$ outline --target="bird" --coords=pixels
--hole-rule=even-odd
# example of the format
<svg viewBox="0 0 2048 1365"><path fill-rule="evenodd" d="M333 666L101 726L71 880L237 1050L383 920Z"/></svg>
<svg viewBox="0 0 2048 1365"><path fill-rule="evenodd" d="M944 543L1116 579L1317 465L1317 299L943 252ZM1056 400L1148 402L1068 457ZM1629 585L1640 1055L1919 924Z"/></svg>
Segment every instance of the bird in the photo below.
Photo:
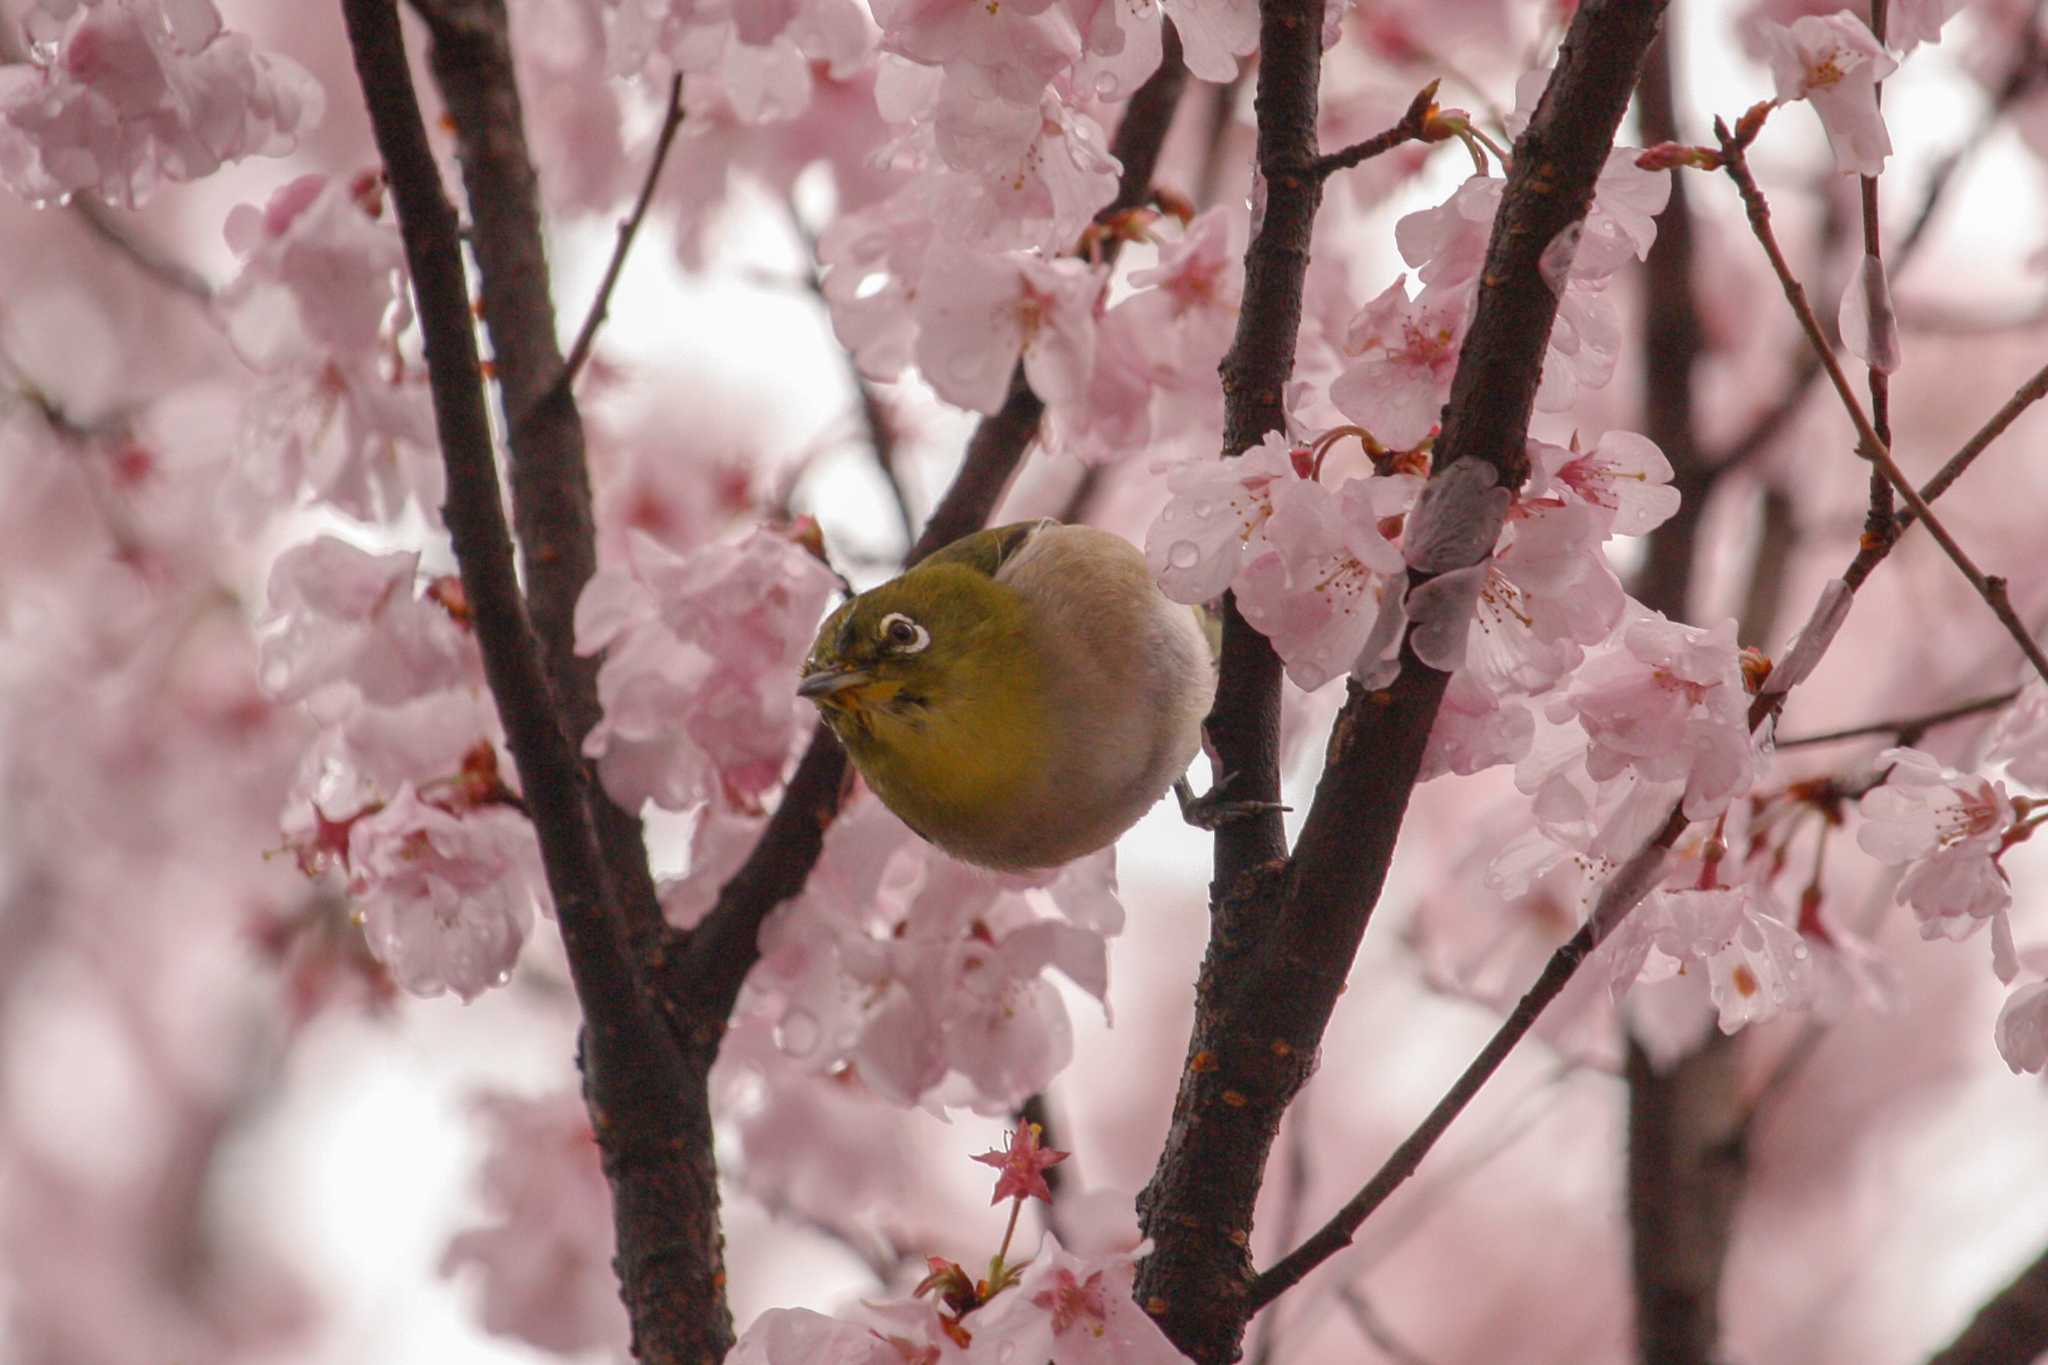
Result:
<svg viewBox="0 0 2048 1365"><path fill-rule="evenodd" d="M1138 549L1112 532L1041 518L979 531L943 547L891 580L849 599L825 619L801 671L797 693L815 703L870 789L917 834L962 861L1009 873L1054 868L1112 844L1171 787L1188 807L1187 768L1200 748L1216 684L1211 649L1196 610L1162 595Z"/></svg>

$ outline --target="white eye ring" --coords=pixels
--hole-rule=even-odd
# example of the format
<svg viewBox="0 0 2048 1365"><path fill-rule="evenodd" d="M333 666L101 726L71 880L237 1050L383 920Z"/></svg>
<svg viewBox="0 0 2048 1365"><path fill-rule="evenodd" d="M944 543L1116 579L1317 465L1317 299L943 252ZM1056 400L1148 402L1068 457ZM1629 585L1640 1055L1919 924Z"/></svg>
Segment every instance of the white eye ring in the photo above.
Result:
<svg viewBox="0 0 2048 1365"><path fill-rule="evenodd" d="M892 652L903 654L915 654L925 649L930 644L930 636L927 630L903 613L891 613L883 618L879 625L879 633Z"/></svg>

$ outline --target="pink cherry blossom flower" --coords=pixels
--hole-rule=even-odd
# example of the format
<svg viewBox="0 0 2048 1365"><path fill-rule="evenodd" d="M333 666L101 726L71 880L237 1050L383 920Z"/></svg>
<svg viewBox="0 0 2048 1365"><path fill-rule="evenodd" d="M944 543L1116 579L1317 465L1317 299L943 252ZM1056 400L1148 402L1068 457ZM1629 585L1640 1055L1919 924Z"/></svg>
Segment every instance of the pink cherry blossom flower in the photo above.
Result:
<svg viewBox="0 0 2048 1365"><path fill-rule="evenodd" d="M1007 1135L1005 1148L975 1155L972 1160L997 1168L1000 1173L990 1205L1000 1204L1007 1198L1023 1199L1036 1197L1051 1204L1052 1192L1042 1172L1072 1154L1040 1146L1039 1139L1042 1131L1037 1123L1024 1122Z"/></svg>
<svg viewBox="0 0 2048 1365"><path fill-rule="evenodd" d="M1886 42L1901 57L1912 52L1920 43L1939 44L1943 26L1965 7L1967 0L1892 0L1886 11Z"/></svg>
<svg viewBox="0 0 2048 1365"><path fill-rule="evenodd" d="M1459 294L1428 301L1409 301L1403 275L1353 317L1343 345L1346 355L1359 357L1330 385L1330 401L1390 450L1417 446L1433 429L1448 394L1469 312L1470 296Z"/></svg>
<svg viewBox="0 0 2048 1365"><path fill-rule="evenodd" d="M1487 687L1501 693L1537 693L1547 689L1579 665L1587 647L1604 641L1622 618L1627 598L1602 549L1608 519L1597 508L1577 502L1547 507L1540 502L1517 504L1503 529L1502 544L1488 564L1466 651L1466 663Z"/></svg>
<svg viewBox="0 0 2048 1365"><path fill-rule="evenodd" d="M913 1339L902 1336L887 1337L866 1323L837 1319L804 1309L769 1309L755 1319L727 1357L727 1365L938 1365L942 1360L962 1358L957 1354L945 1355L950 1344L937 1327L937 1314L926 1306L922 1316L931 1319L930 1334Z"/></svg>
<svg viewBox="0 0 2048 1365"><path fill-rule="evenodd" d="M1538 494L1548 489L1610 512L1610 534L1645 535L1678 510L1680 495L1670 484L1672 467L1653 442L1636 433L1614 428L1601 436L1591 450L1581 451L1532 440L1529 454L1537 472L1531 486Z"/></svg>
<svg viewBox="0 0 2048 1365"><path fill-rule="evenodd" d="M1686 626L1634 607L1610 640L1592 651L1548 711L1553 722L1576 718L1587 735L1586 771L1597 783L1629 770L1653 782L1683 782L1684 813L1695 821L1720 812L1731 798L1747 790L1754 774L1746 715L1747 700L1736 656L1734 621L1728 619L1710 631Z"/></svg>
<svg viewBox="0 0 2048 1365"><path fill-rule="evenodd" d="M236 352L266 378L245 406L226 499L233 523L254 530L281 505L308 494L359 520L383 520L398 515L409 501L431 520L438 520L443 473L422 371L398 364L397 338L411 320L402 281L403 251L394 222L382 217L381 196L372 179L350 184L308 176L281 186L262 207L240 204L228 217L224 235L242 259L242 270L216 297L215 306Z"/></svg>
<svg viewBox="0 0 2048 1365"><path fill-rule="evenodd" d="M2048 1068L2048 981L2034 981L2020 987L2011 994L2001 1009L1995 1025L1995 1039L2000 1053L2014 1074L2039 1073Z"/></svg>
<svg viewBox="0 0 2048 1365"><path fill-rule="evenodd" d="M1004 1292L965 1320L975 1335L967 1359L975 1365L1015 1361L1055 1361L1062 1365L1176 1365L1184 1359L1131 1296L1135 1260L1146 1248L1085 1259L1065 1250L1049 1232L1015 1288Z"/></svg>
<svg viewBox="0 0 2048 1365"><path fill-rule="evenodd" d="M1656 890L1643 901L1599 950L1609 960L1608 979L1616 997L1639 977L1646 982L1664 981L1687 971L1704 971L1723 1033L1811 1004L1812 954L1797 930L1772 912L1777 908L1753 886Z"/></svg>
<svg viewBox="0 0 2048 1365"><path fill-rule="evenodd" d="M1094 354L1094 305L1103 283L1098 274L1078 260L1043 261L1021 254L989 255L942 243L935 247L918 288L916 357L926 379L944 399L990 415L1003 405L1020 354L1032 388L1050 405L1079 399L1084 393Z"/></svg>
<svg viewBox="0 0 2048 1365"><path fill-rule="evenodd" d="M587 1111L579 1094L571 1088L531 1100L493 1091L476 1097L475 1110L491 1129L491 1145L481 1168L482 1192L493 1221L455 1234L441 1259L441 1274L454 1277L473 1265L482 1281L481 1318L487 1331L521 1339L547 1353L572 1354L603 1348L617 1353L627 1346L627 1324L611 1269L614 1234L610 1196Z"/></svg>
<svg viewBox="0 0 2048 1365"><path fill-rule="evenodd" d="M1311 479L1278 480L1271 488L1272 513L1266 525L1267 547L1245 564L1235 583L1238 605L1248 623L1270 639L1296 685L1311 691L1350 671L1380 615L1383 595L1407 592L1406 565L1399 550L1381 534L1379 523L1386 510L1375 497L1404 499L1410 490L1389 479L1351 479L1336 493Z"/></svg>
<svg viewBox="0 0 2048 1365"><path fill-rule="evenodd" d="M1788 26L1765 21L1759 28L1774 78L1778 105L1806 98L1821 119L1840 172L1877 176L1893 148L1876 97L1876 85L1898 66L1860 18L1846 10L1833 15L1801 17Z"/></svg>
<svg viewBox="0 0 2048 1365"><path fill-rule="evenodd" d="M21 18L33 54L28 64L0 68L0 181L30 199L62 198L84 191L133 209L163 180L191 182L245 156L286 156L320 119L325 101L320 85L298 64L277 54L257 52L247 36L226 31L212 0L43 0Z"/></svg>
<svg viewBox="0 0 2048 1365"><path fill-rule="evenodd" d="M871 7L882 30L881 48L926 65L969 65L984 68L993 88L1012 103L1033 104L1043 86L1082 55L1081 37L1067 8L1050 0L1008 0L994 7L981 0L875 0Z"/></svg>
<svg viewBox="0 0 2048 1365"><path fill-rule="evenodd" d="M1161 0L1164 7L1183 39L1184 59L1190 73L1200 80L1222 84L1237 80L1238 59L1257 47L1259 13L1255 0Z"/></svg>
<svg viewBox="0 0 2048 1365"><path fill-rule="evenodd" d="M761 530L734 544L713 544L680 556L645 535L631 536L627 565L605 567L591 580L577 606L578 651L607 654L597 679L604 716L585 740L585 753L597 759L608 792L634 809L645 800L679 810L715 794L741 808L751 807L778 782L801 720L790 684L837 581L825 566L789 537Z"/></svg>
<svg viewBox="0 0 2048 1365"><path fill-rule="evenodd" d="M299 701L330 685L342 685L373 705L389 705L442 689L481 682L481 663L473 640L440 598L429 596L418 575L418 553L371 554L334 537L324 536L285 552L272 564L269 611L259 623L262 678L266 690L280 701Z"/></svg>
<svg viewBox="0 0 2048 1365"><path fill-rule="evenodd" d="M1993 731L1988 748L1988 762L2005 761L2007 774L2016 782L2035 789L2048 789L2048 686L2036 679L2027 683Z"/></svg>
<svg viewBox="0 0 2048 1365"><path fill-rule="evenodd" d="M358 904L370 950L405 990L428 997L450 990L466 1002L507 980L533 924L535 904L546 896L534 834L524 816L503 807L479 808L456 814L424 801L409 783L388 804L354 823L348 842L349 887Z"/></svg>
<svg viewBox="0 0 2048 1365"><path fill-rule="evenodd" d="M1310 454L1278 432L1268 433L1261 443L1234 459L1194 458L1171 471L1165 481L1171 496L1146 534L1145 549L1148 563L1163 592L1172 600L1194 604L1208 602L1232 586L1244 565L1268 546L1267 525L1273 514L1275 489L1306 476Z"/></svg>
<svg viewBox="0 0 2048 1365"><path fill-rule="evenodd" d="M1895 748L1880 754L1880 761L1892 765L1885 782L1864 795L1858 806L1865 820L1858 832L1858 845L1879 861L1908 868L1896 891L1896 900L1915 909L1923 938L1965 939L1989 922L1992 930L1994 971L2009 982L2018 970L2007 914L2012 898L2009 881L1998 861L2017 816L2002 783L1951 770L1917 749Z"/></svg>

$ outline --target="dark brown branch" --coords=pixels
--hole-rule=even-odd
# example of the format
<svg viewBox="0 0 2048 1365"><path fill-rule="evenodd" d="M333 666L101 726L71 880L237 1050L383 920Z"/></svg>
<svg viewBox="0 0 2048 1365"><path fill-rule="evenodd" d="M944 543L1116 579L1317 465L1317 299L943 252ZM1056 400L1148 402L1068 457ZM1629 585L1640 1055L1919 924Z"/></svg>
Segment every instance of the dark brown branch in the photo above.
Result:
<svg viewBox="0 0 2048 1365"><path fill-rule="evenodd" d="M663 119L638 196L627 216L617 224L617 241L595 295L555 383L565 388L571 388L592 350L598 330L608 316L608 305L640 226L645 219L674 140L684 118L681 74L672 77Z"/></svg>
<svg viewBox="0 0 2048 1365"><path fill-rule="evenodd" d="M1250 627L1226 593L1218 692L1206 727L1220 779L1229 778L1234 799L1271 803L1259 813L1224 825L1215 833L1211 947L1197 985L1197 1020L1167 1139L1150 1181L1138 1198L1140 1224L1155 1250L1140 1264L1133 1295L1179 1349L1198 1362L1235 1362L1249 1312L1243 1297L1252 1274L1248 1238L1265 1160L1285 1104L1307 1078L1310 1056L1274 1034L1264 1062L1282 1072L1254 1115L1251 1096L1226 1080L1215 1045L1227 1036L1250 1049L1255 1032L1224 1004L1250 966L1251 939L1235 937L1271 907L1286 849L1278 802L1280 663L1268 640ZM1218 368L1225 402L1224 456L1237 456L1286 426L1282 393L1293 372L1309 248L1321 193L1321 178L1301 170L1314 164L1323 0L1262 0L1256 91L1256 162L1266 195L1260 226L1247 248L1243 303L1231 347Z"/></svg>
<svg viewBox="0 0 2048 1365"><path fill-rule="evenodd" d="M703 1029L719 1031L758 955L758 932L768 912L800 892L821 852L824 831L837 812L846 773L845 754L823 725L816 729L778 807L740 871L722 888L716 904L696 929L671 946L660 975L662 995L671 1002L692 1001ZM1044 404L1025 382L1020 365L1003 408L977 425L957 474L906 559L913 562L986 524L1036 434ZM1171 38L1165 63L1132 97L1110 148L1125 168L1116 200L1096 217L1098 222L1147 199L1147 186L1185 78L1176 38Z"/></svg>
<svg viewBox="0 0 2048 1365"><path fill-rule="evenodd" d="M661 1027L645 1015L630 962L609 907L614 895L590 820L586 773L554 706L542 650L519 589L512 540L504 519L454 209L444 193L410 76L394 0L343 0L351 47L395 203L415 292L449 489L444 513L471 606L488 679L521 778L583 1011L585 1084L614 1199L619 1269L639 1359L660 1363L718 1359L733 1339L725 1303L708 1119Z"/></svg>
<svg viewBox="0 0 2048 1365"><path fill-rule="evenodd" d="M1705 347L1695 283L1696 231L1685 170L1669 170L1670 197L1645 264L1643 334L1643 433L1667 456L1681 497L1677 512L1646 539L1646 561L1632 585L1634 595L1647 606L1674 619L1685 619L1695 551L1713 477L1698 448L1695 367ZM1680 142L1671 49L1674 35L1665 31L1649 49L1638 89L1638 118L1645 143Z"/></svg>
<svg viewBox="0 0 2048 1365"><path fill-rule="evenodd" d="M482 310L507 423L509 487L528 600L552 694L577 750L600 716L595 679L600 660L577 655L574 637L574 606L596 567L594 521L583 425L573 394L564 384L537 182L526 140L504 0L411 0L430 32L429 61L454 125L472 228L468 241L479 267ZM665 928L656 898L637 813L622 810L605 795L592 766L587 773L595 824L636 960L654 953Z"/></svg>
<svg viewBox="0 0 2048 1365"><path fill-rule="evenodd" d="M2048 1350L2048 1251L2046 1251L1982 1306L1965 1329L1947 1347L1930 1358L1928 1365L2001 1365L2034 1360Z"/></svg>
<svg viewBox="0 0 2048 1365"><path fill-rule="evenodd" d="M1446 679L1404 647L1400 674L1388 689L1368 695L1354 683L1331 736L1325 769L1292 857L1280 858L1278 821L1246 820L1218 831L1211 946L1197 988L1196 1024L1164 1152L1140 1203L1141 1226L1156 1248L1140 1268L1136 1296L1180 1349L1198 1361L1233 1361L1254 1302L1244 1242L1279 1119L1305 1080L1381 886ZM1468 459L1491 468L1499 485L1513 488L1526 476L1526 429L1557 301L1539 272L1539 256L1558 234L1583 217L1663 6L1632 0L1594 0L1576 13L1554 75L1516 151L1437 448L1437 478ZM1285 169L1315 163L1314 126L1320 4L1310 0L1268 0L1262 8L1258 109L1259 160L1267 181L1263 226L1247 254L1246 303L1236 342L1223 367L1228 451L1242 450L1282 425L1281 388L1290 370L1318 182ZM1228 614L1221 686L1211 726L1217 749L1252 799L1271 799L1278 786L1268 755L1243 739L1269 734L1277 692L1245 685L1279 675L1270 647Z"/></svg>
<svg viewBox="0 0 2048 1365"><path fill-rule="evenodd" d="M1777 741L1774 747L1780 751L1879 736L1891 736L1901 745L1912 746L1929 730L1944 724L1997 710L2011 703L2018 695L2018 689L2009 689L2002 692L1970 700L1931 712L1865 724Z"/></svg>

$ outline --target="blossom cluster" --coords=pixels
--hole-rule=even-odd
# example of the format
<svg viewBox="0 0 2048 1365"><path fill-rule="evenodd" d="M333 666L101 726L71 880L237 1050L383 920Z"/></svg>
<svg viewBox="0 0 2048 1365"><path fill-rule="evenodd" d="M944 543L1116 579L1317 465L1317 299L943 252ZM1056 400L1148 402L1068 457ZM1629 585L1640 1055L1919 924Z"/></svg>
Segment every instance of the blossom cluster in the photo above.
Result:
<svg viewBox="0 0 2048 1365"><path fill-rule="evenodd" d="M1072 1032L1061 994L1046 977L1051 968L1108 1007L1108 939L1122 931L1124 913L1116 892L1113 849L1035 877L993 874L958 863L918 840L878 802L865 798L841 814L827 833L824 853L803 894L772 913L761 934L762 959L750 976L738 1017L764 1022L785 1059L813 1075L855 1075L869 1092L897 1105L950 1104L1004 1113L1044 1087L1072 1058ZM756 833L756 824L700 826L729 851L699 842L691 872L664 895L671 921L699 913Z"/></svg>
<svg viewBox="0 0 2048 1365"><path fill-rule="evenodd" d="M30 46L27 62L0 66L0 181L29 200L66 200L81 192L133 208L165 181L192 181L244 157L287 155L321 119L325 94L308 72L283 55L258 51L247 36L227 30L213 0L40 0L19 21Z"/></svg>

